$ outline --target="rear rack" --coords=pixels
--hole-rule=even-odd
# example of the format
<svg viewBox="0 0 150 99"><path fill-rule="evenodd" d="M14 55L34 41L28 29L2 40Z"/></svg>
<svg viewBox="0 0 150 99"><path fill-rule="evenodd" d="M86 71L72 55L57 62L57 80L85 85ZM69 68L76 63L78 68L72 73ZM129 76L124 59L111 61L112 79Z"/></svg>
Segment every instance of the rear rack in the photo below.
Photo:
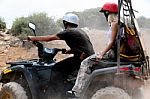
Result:
<svg viewBox="0 0 150 99"><path fill-rule="evenodd" d="M141 42L141 38L138 33L139 31L138 32L139 27L137 25L135 20L135 16L134 12L139 12L137 11L132 8L132 4L131 0L118 0L118 10L119 8L118 15L118 20L119 18L118 23L120 24L121 15L123 15L122 17L123 21L126 25L134 27L135 29L136 34L140 44L140 52L139 54L141 58L142 56L142 59L139 59L139 60L142 65L141 64L142 72L143 76L147 76L145 77L150 78L150 70L149 61L149 57L146 52L144 48L143 50L144 47ZM119 71L120 65L123 63L121 62L120 61L120 33L118 33L117 38L117 60L118 72L121 72ZM119 28L121 28L120 26L119 24Z"/></svg>

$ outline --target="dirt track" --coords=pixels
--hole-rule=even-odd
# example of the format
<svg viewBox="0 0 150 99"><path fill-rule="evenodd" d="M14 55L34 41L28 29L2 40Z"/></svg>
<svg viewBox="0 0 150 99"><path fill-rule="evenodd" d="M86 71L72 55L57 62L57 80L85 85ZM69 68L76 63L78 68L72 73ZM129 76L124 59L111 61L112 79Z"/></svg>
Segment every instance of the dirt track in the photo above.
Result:
<svg viewBox="0 0 150 99"><path fill-rule="evenodd" d="M11 61L21 60L25 59L36 58L37 56L37 49L34 47L30 49L23 48L19 47L12 47L8 48L6 53L0 53L0 66L3 68L1 68L2 70L5 65L6 67L6 64L4 63ZM98 52L102 50L104 48L105 44L105 39L104 35L105 31L91 30L86 30L86 31L90 37L94 46L95 51ZM144 39L143 39L145 43L145 47L147 51L147 52L150 56L150 48L149 43L150 33L149 35L148 30L142 30L142 34ZM149 92L150 94L150 80L148 83L147 81L144 87L145 97L145 99L149 99L150 95ZM50 42L52 43L48 43L47 46L52 47L57 47L64 48L64 46L66 47L64 42ZM67 56L59 54L55 57L57 57L59 61L60 60L65 57Z"/></svg>

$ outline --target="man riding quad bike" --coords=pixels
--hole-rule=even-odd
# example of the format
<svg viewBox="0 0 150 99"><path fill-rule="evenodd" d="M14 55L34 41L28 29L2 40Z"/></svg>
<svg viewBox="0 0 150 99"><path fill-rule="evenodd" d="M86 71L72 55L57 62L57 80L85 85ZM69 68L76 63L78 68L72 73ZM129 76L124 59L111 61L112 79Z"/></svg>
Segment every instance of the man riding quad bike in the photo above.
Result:
<svg viewBox="0 0 150 99"><path fill-rule="evenodd" d="M65 29L59 33L51 35L45 36L36 36L36 27L33 23L29 23L29 28L34 31L35 36L28 36L28 40L32 41L38 48L38 53L39 59L35 59L27 61L15 62L13 62L7 63L11 65L11 66L2 72L1 76L2 76L1 82L3 83L3 87L1 91L0 97L3 99L10 97L16 99L22 99L26 98L33 99L42 99L42 98L45 93L45 99L48 98L56 96L58 98L56 99L60 98L59 96L59 92L61 97L65 95L65 92L71 88L75 76L76 78L76 72L79 68L81 61L94 53L93 47L87 34L82 30L78 28L79 19L78 16L72 13L67 13L63 18L63 22ZM43 44L38 41L51 41L53 40L64 40L66 43L70 48L70 50L60 49L54 48L50 49L48 48L44 48ZM67 58L59 62L55 62L54 56L60 51L61 51L65 54L73 54L73 56ZM18 89L20 87L22 91L22 93L23 94L17 95L20 91L14 89L18 87ZM7 94L7 92L9 88L9 92ZM51 95L46 95L46 94L50 94ZM46 90L51 90L49 91ZM37 93L42 93L40 94Z"/></svg>

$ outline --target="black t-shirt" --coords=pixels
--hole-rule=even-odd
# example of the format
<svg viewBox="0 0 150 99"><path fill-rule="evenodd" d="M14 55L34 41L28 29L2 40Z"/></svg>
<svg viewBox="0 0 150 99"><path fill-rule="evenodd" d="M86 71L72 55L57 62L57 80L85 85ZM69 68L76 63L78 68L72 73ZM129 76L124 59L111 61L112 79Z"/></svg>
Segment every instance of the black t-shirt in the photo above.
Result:
<svg viewBox="0 0 150 99"><path fill-rule="evenodd" d="M89 37L88 36L83 30L75 28L71 28L73 29L65 30L57 34L58 37L62 40L64 40L74 53L74 55L78 54L83 52L87 54L88 56L94 54L94 50L91 42L90 41Z"/></svg>

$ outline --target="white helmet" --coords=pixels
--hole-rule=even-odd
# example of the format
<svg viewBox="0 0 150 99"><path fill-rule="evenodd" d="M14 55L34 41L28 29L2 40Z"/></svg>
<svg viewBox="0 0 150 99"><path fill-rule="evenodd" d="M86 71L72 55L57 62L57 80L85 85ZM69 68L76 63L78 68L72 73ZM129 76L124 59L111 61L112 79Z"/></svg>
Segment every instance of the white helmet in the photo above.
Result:
<svg viewBox="0 0 150 99"><path fill-rule="evenodd" d="M72 13L70 13L66 14L63 18L63 22L64 21L78 25L79 24L79 20L78 16Z"/></svg>

